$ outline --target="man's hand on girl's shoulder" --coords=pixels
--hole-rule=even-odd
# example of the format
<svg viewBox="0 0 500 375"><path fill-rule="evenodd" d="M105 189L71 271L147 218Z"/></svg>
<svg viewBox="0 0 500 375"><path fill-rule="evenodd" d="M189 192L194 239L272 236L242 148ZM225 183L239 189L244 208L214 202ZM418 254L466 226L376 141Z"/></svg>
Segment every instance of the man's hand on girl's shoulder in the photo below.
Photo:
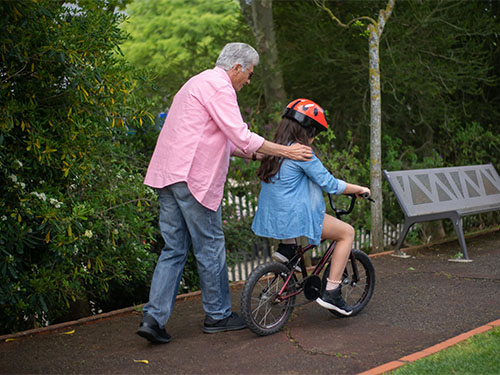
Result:
<svg viewBox="0 0 500 375"><path fill-rule="evenodd" d="M311 147L302 144L296 143L293 144L286 147L288 147L288 158L300 161L306 161L312 159L313 155L313 153Z"/></svg>

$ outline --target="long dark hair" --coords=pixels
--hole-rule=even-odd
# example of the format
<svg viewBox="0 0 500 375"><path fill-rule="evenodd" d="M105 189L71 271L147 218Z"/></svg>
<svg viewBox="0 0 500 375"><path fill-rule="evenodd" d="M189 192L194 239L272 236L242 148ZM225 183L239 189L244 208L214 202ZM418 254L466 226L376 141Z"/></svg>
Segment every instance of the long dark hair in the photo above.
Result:
<svg viewBox="0 0 500 375"><path fill-rule="evenodd" d="M315 135L314 128L305 128L295 121L288 118L283 118L276 131L273 141L278 144L285 145L289 145L292 143L298 143L306 145L309 145L309 140ZM262 182L270 183L272 178L280 169L283 159L284 158L266 155L262 160L261 164L257 171L257 175Z"/></svg>

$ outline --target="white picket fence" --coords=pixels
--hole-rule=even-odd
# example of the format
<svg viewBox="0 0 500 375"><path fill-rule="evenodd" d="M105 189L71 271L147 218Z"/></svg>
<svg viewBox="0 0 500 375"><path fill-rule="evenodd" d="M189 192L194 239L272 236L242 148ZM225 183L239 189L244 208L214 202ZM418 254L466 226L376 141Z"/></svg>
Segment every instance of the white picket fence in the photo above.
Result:
<svg viewBox="0 0 500 375"><path fill-rule="evenodd" d="M263 241L259 244L256 244L252 252L243 251L238 253L232 253L228 255L230 265L228 268L230 281L236 281L245 280L252 270L259 265L271 261L271 255L272 251L271 246L268 241ZM229 192L229 189L226 189L224 204L233 206L237 218L251 217L255 214L257 202L256 198L248 196L234 195ZM402 228L402 223L395 228L387 223L384 227L384 245L388 246L395 243ZM357 229L353 248L366 249L370 247L370 232L363 229ZM326 249L329 244L325 243L312 250L311 256L314 258L320 257Z"/></svg>
<svg viewBox="0 0 500 375"><path fill-rule="evenodd" d="M228 269L230 281L238 281L245 280L254 268L260 265L271 261L271 254L273 250L269 242L264 240L254 244L254 248L252 252L243 251L236 254L232 253L228 255L229 263ZM224 200L224 204L234 205L237 218L253 216L256 210L256 199L248 196L235 196L226 191L226 195ZM385 223L384 226L384 247L388 248L395 245L403 227L403 222L395 226ZM355 238L353 247L359 249L369 249L370 245L370 232L361 228L356 230ZM478 223L478 217L475 215L462 218L464 230L476 227ZM311 254L312 258L319 258L326 250L328 243L325 243L312 250ZM419 229L419 223L410 228L410 233Z"/></svg>
<svg viewBox="0 0 500 375"><path fill-rule="evenodd" d="M229 281L237 281L246 280L251 271L260 265L272 261L271 256L273 248L267 241L263 241L261 245L257 245L253 252L241 252L237 254L232 254L228 257L233 260L233 264L228 267ZM395 229L393 226L385 224L384 227L384 243L387 247L396 242L403 225L399 224ZM367 249L370 245L370 232L362 229L356 231L353 248L362 249ZM327 249L329 242L326 242L311 250L311 258L320 258Z"/></svg>

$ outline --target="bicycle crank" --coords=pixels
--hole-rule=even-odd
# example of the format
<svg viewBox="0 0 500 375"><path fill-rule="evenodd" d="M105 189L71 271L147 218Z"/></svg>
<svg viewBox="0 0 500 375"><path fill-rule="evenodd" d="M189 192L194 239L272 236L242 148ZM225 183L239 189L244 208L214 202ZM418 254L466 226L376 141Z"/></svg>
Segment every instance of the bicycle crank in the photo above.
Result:
<svg viewBox="0 0 500 375"><path fill-rule="evenodd" d="M306 297L306 301L301 303L297 303L289 307L297 307L305 305L310 303L316 300L321 294L321 289L322 283L320 277L316 275L312 275L304 279L301 284L303 285L304 296Z"/></svg>
<svg viewBox="0 0 500 375"><path fill-rule="evenodd" d="M304 285L304 294L307 299L311 301L317 299L321 294L322 282L320 277L316 275L311 275L305 280Z"/></svg>

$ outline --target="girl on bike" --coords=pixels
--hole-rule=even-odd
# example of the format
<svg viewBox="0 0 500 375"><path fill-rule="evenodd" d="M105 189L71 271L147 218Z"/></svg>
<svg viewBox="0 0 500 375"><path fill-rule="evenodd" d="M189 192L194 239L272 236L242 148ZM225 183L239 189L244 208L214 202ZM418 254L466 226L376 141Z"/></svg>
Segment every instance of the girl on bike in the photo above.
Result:
<svg viewBox="0 0 500 375"><path fill-rule="evenodd" d="M322 239L337 241L333 255L326 288L316 302L327 309L334 310L346 316L351 314L352 310L345 302L341 293L341 277L349 256L354 239L354 230L352 226L332 216L325 213L325 205L322 190L331 194L354 194L359 198L364 194L371 194L367 187L347 183L331 175L315 154L311 160L303 162L271 156L264 156L257 173L261 181L261 190L258 202L258 208L252 224L252 229L256 235L282 240L277 251L272 254L273 259L285 263L293 257L297 248L296 237L306 236L310 244L319 245ZM327 123L323 109L313 101L306 99L297 99L288 104L274 138L275 143L286 145L297 143L310 146L319 132L327 130Z"/></svg>

